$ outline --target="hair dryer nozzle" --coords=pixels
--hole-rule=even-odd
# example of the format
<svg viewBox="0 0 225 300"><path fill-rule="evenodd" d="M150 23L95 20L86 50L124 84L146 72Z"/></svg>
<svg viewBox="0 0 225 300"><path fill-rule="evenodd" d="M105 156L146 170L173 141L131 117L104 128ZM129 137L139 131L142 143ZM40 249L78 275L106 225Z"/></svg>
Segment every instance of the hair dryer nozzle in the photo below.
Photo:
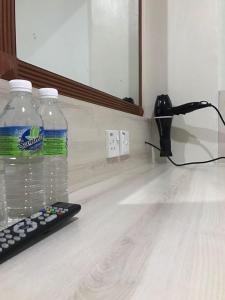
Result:
<svg viewBox="0 0 225 300"><path fill-rule="evenodd" d="M172 104L170 99L168 95L160 95L162 96L158 96L155 105L155 112L154 110L155 117L159 132L160 138L160 150L161 148L160 155L162 157L167 157L172 156L171 147L171 128L173 115L172 108Z"/></svg>

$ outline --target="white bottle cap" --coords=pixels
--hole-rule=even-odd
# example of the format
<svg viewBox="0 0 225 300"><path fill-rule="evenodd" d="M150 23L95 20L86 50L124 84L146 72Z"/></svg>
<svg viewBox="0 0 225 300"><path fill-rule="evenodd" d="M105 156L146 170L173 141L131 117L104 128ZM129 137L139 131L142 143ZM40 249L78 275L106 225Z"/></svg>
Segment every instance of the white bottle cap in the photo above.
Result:
<svg viewBox="0 0 225 300"><path fill-rule="evenodd" d="M12 92L18 92L16 91L27 92L32 93L32 83L30 81L17 79L15 80L13 80L9 81L9 85L11 93Z"/></svg>
<svg viewBox="0 0 225 300"><path fill-rule="evenodd" d="M52 98L57 99L58 97L58 90L53 88L43 88L39 89L39 94L41 99L48 98Z"/></svg>

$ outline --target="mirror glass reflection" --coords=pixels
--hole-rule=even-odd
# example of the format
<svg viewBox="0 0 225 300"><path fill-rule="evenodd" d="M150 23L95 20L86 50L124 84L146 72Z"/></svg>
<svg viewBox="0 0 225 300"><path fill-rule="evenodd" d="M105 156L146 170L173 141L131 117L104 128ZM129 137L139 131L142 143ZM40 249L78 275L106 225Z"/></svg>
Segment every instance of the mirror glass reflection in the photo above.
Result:
<svg viewBox="0 0 225 300"><path fill-rule="evenodd" d="M139 101L139 38L138 17L139 9L138 0L37 0L16 0L16 24L17 46L17 57L22 60L50 71L121 98L132 97L137 105Z"/></svg>

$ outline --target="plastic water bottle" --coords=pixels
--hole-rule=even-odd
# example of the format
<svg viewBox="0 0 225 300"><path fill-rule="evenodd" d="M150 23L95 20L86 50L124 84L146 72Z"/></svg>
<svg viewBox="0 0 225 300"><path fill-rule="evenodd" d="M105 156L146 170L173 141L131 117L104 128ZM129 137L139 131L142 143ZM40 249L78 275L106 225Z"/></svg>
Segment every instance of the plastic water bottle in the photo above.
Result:
<svg viewBox="0 0 225 300"><path fill-rule="evenodd" d="M40 98L40 105L39 112L42 118L44 127L43 153L45 158L44 169L45 192L46 196L46 204L50 205L58 201L68 202L68 175L67 152L67 135L68 127L67 122L62 112L58 106L58 92L56 89L48 88L44 88L39 90Z"/></svg>
<svg viewBox="0 0 225 300"><path fill-rule="evenodd" d="M5 198L7 206L8 220L8 224L13 223L26 216L36 211L45 204L45 200L43 176L43 159L42 155L43 135L43 125L41 117L33 107L32 96L32 87L31 82L23 80L13 80L9 82L11 99L4 109L3 113L0 117L0 156L1 160L4 164Z"/></svg>

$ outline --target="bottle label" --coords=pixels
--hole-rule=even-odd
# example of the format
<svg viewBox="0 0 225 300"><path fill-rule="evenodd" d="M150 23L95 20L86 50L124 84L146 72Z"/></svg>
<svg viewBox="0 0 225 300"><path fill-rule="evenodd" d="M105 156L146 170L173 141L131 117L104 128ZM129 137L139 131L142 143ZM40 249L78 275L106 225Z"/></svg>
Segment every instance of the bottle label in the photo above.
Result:
<svg viewBox="0 0 225 300"><path fill-rule="evenodd" d="M14 157L23 156L36 156L40 155L43 143L43 136L44 132L43 127L29 126L12 126L8 127L0 127L0 155L5 156L16 156Z"/></svg>
<svg viewBox="0 0 225 300"><path fill-rule="evenodd" d="M59 155L66 156L67 154L67 129L63 129L61 130L44 130L43 149L43 154L46 155Z"/></svg>

